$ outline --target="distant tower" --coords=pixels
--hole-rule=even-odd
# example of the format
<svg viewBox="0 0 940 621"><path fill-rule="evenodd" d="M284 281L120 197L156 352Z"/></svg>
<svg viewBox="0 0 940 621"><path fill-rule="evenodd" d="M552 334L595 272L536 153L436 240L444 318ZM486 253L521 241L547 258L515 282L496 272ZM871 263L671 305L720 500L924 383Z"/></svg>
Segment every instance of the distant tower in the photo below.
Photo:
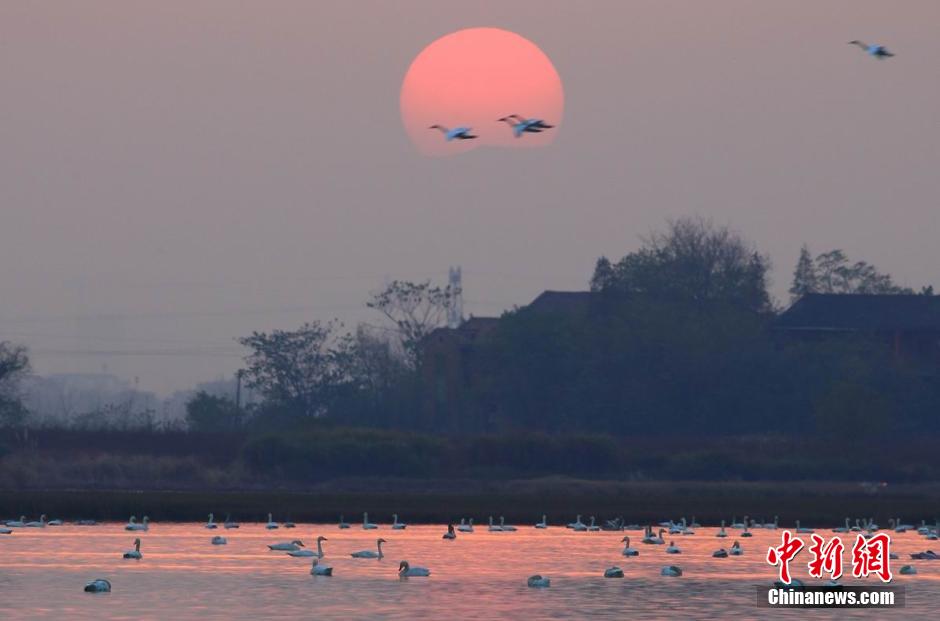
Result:
<svg viewBox="0 0 940 621"><path fill-rule="evenodd" d="M455 328L459 327L463 320L462 278L461 267L449 267L449 281L448 286L454 297L451 305L448 310L447 319L447 324L449 328Z"/></svg>

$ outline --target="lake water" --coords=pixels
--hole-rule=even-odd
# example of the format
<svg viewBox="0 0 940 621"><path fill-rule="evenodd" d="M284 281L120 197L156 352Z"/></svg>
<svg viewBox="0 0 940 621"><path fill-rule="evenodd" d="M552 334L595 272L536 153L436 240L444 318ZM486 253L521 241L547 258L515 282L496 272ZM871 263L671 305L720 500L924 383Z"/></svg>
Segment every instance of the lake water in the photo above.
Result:
<svg viewBox="0 0 940 621"><path fill-rule="evenodd" d="M202 524L153 524L146 533L127 533L119 523L88 527L68 526L17 530L13 535L0 535L0 619L110 620L143 619L183 621L193 619L456 619L678 618L711 619L792 618L835 619L854 618L889 619L934 617L940 605L940 561L909 561L908 553L940 547L913 532L893 536L892 549L903 558L892 563L896 583L907 587L905 609L784 611L758 608L754 585L767 585L775 579L777 570L764 563L767 547L780 544L780 531L756 530L752 538L741 539L744 556L712 559L712 550L730 545L738 531L729 529L728 539L716 539L716 528L698 528L695 535L671 537L683 551L681 555L666 555L664 546L640 545L641 532L574 532L559 526L542 531L523 525L514 533L489 533L485 525L452 541L441 540L444 526L411 526L400 532L383 525L378 531L364 531L358 525L343 531L335 525L300 524L294 529L266 530L262 524L242 524L240 529L208 531ZM297 538L314 548L317 535L326 535L324 563L334 567L334 577L310 576L311 560L268 551L267 544ZM432 569L430 578L398 579L397 570L401 559ZM378 535L387 539L384 560L350 558L350 551L373 549ZM83 593L84 583L99 576L110 580L114 590L108 594ZM527 588L526 577L538 573L551 577L549 589ZM143 541L141 561L122 559L138 534ZM805 550L791 566L794 575L808 582ZM660 569L667 564L681 565L685 575L677 578L660 577ZM625 559L620 541L626 533L641 556ZM625 579L604 579L603 571L614 564L624 568ZM915 576L897 576L901 564L913 563L920 573ZM228 545L210 545L213 533L227 537ZM855 534L841 536L850 549Z"/></svg>

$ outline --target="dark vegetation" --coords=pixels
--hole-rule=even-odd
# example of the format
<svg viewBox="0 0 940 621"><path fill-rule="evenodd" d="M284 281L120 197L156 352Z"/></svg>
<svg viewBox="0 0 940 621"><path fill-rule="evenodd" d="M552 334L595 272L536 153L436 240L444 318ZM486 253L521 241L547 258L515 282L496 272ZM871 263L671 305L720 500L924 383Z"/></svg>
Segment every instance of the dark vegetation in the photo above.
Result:
<svg viewBox="0 0 940 621"><path fill-rule="evenodd" d="M797 518L805 525L841 524L845 516L872 516L879 525L900 514L916 524L921 518L931 523L935 517L940 489L936 484L901 485L875 490L852 483L793 483L786 485L763 482L702 483L684 482L603 482L565 478L550 478L537 480L492 482L484 485L477 481L447 481L417 489L402 489L389 480L369 481L369 485L340 490L328 487L298 492L275 490L205 491L0 491L0 516L47 514L55 517L124 521L131 515L147 515L154 521L202 521L210 512L228 514L241 521L262 521L272 511L277 519L290 519L300 522L335 522L342 513L347 521L355 523L366 510L373 520L388 523L395 512L413 523L441 523L472 516L477 524L485 524L488 516L505 516L509 524L531 525L544 512L552 524L563 524L574 519L573 512L597 516L601 521L622 515L627 521L646 525L668 517L693 516L702 524L713 525L734 516L750 515L764 522L779 516L781 524L791 526Z"/></svg>
<svg viewBox="0 0 940 621"><path fill-rule="evenodd" d="M592 299L582 312L534 312L524 307L503 315L490 337L474 346L474 374L444 415L428 416L426 404L435 391L422 358L421 343L445 318L458 292L424 283L394 282L367 303L388 321L384 326L360 326L349 334L336 322L310 322L293 331L257 332L239 340L247 349L243 378L263 399L248 406L201 392L188 405L185 426L116 428L105 415L54 428L36 428L16 398L16 379L29 370L24 349L0 343L0 489L216 489L305 488L342 477L497 480L558 475L597 479L767 481L819 480L917 482L939 480L940 384L937 364L897 359L881 340L863 336L807 341L786 340L772 328L777 314L767 290L768 258L733 232L699 220L681 220L645 240L641 248L617 261L599 258L591 281ZM911 293L865 262L851 262L840 250L812 257L804 247L794 276L793 293Z"/></svg>
<svg viewBox="0 0 940 621"><path fill-rule="evenodd" d="M940 480L940 461L912 457L937 454L934 438L912 435L894 439L866 438L843 442L823 436L762 435L714 437L676 433L665 442L663 436L631 436L525 433L449 436L336 427L314 424L283 431L223 433L38 430L31 433L26 447L7 434L0 437L2 444L17 447L0 458L0 489L82 488L89 489L302 489L345 478L382 478L499 481L550 476L571 476L604 480L792 481L813 480L924 482Z"/></svg>

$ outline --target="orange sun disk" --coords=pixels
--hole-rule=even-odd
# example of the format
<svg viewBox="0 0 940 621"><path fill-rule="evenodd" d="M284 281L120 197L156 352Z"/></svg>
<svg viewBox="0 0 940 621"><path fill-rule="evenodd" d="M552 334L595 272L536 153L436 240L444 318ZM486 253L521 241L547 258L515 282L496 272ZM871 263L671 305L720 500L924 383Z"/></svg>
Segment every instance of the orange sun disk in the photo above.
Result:
<svg viewBox="0 0 940 621"><path fill-rule="evenodd" d="M402 120L409 137L422 152L431 156L462 152L483 145L518 147L546 146L553 141L563 114L564 98L561 81L549 58L533 43L517 34L497 28L469 28L446 35L427 46L413 61L403 81L400 98ZM526 133L515 139L509 125L496 120L510 114L541 119L556 127L539 133ZM428 128L436 123L447 127L470 126L477 139L445 141L443 133Z"/></svg>

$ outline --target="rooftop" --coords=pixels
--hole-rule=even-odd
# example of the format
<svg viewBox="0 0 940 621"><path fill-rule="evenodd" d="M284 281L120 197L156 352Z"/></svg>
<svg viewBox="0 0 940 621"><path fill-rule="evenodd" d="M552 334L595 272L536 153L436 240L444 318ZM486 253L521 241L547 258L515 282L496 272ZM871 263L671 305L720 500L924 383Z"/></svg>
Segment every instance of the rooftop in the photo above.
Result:
<svg viewBox="0 0 940 621"><path fill-rule="evenodd" d="M873 331L940 331L940 296L914 295L832 294L810 294L801 298L776 320L777 329L792 330Z"/></svg>

